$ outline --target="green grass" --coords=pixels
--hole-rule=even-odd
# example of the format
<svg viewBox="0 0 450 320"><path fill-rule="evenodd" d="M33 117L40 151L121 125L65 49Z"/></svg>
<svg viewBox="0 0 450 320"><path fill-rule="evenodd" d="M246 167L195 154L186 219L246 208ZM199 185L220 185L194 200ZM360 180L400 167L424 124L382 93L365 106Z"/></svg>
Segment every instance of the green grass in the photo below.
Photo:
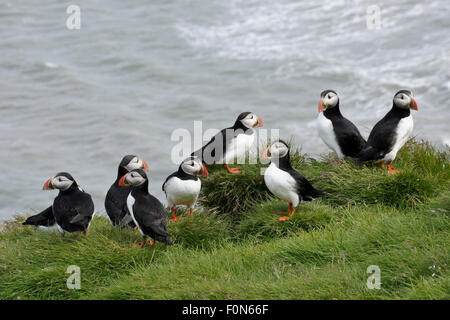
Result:
<svg viewBox="0 0 450 320"><path fill-rule="evenodd" d="M279 211L287 211L287 203L273 198L266 189L260 171L261 165L242 165L243 175L231 175L219 168L211 168L210 175L203 183L202 209L197 209L192 220L184 210L181 221L169 224L169 230L173 235L174 246L167 247L162 244L141 249L129 245L140 240L138 232L113 228L103 216L94 218L88 239L70 235L63 238L56 232L47 233L21 225L22 217L7 222L0 234L0 299L450 299L450 244L449 240L450 184L449 150L438 151L428 144L411 141L399 154L395 164L402 174L391 176L375 165L358 166L351 162L339 162L330 155L318 162L293 151L293 166L328 194L325 198L300 205L293 219L283 222L278 221ZM78 265L81 270L81 290L69 290L66 286L68 265ZM367 277L366 268L376 264L381 270L381 290L369 290L366 285Z"/></svg>

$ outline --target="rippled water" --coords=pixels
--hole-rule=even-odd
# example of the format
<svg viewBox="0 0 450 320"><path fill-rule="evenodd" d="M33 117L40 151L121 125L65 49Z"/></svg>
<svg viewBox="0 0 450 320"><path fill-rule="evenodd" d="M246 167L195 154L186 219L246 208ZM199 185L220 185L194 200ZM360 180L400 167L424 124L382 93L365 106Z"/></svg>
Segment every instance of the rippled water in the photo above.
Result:
<svg viewBox="0 0 450 320"><path fill-rule="evenodd" d="M440 144L450 144L448 101L450 97L450 2L445 0L425 1L297 1L293 0L207 1L73 1L69 3L46 0L4 0L0 4L0 220L17 213L41 210L50 204L57 192L42 192L41 188L46 179L59 171L69 171L94 198L97 210L104 213L103 199L116 174L116 167L122 156L133 152L147 160L151 170L150 191L162 199L161 183L178 166L170 160L171 149L176 143L169 138L175 128L185 128L193 131L193 120L203 120L203 128L223 128L232 124L241 111L253 111L263 119L265 128L278 128L283 138L293 137L296 144L313 156L328 150L316 135L315 125L319 93L326 88L334 88L340 95L342 112L356 123L366 138L373 124L390 108L393 95L399 88L411 88L419 105L419 112L413 114L415 121L414 134ZM81 30L66 29L66 6L77 3L81 8ZM369 5L378 5L381 10L381 30L370 30L366 24L366 12Z"/></svg>

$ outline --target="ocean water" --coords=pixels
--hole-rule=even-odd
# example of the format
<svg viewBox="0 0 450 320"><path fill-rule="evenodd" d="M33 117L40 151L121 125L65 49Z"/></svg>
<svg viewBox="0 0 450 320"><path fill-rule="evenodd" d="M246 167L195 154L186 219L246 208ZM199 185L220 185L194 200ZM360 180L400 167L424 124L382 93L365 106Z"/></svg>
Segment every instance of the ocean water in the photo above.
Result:
<svg viewBox="0 0 450 320"><path fill-rule="evenodd" d="M117 165L123 155L134 152L150 164L150 192L164 201L161 185L167 175L177 169L177 163L171 162L171 150L177 143L170 139L174 130L182 128L194 132L194 121L202 121L203 129L213 128L220 129L232 125L240 112L252 111L262 118L266 129L278 129L282 138L290 138L308 154L315 156L329 151L316 135L315 122L320 91L328 88L335 89L340 96L342 112L358 126L366 138L372 126L390 109L394 93L401 88L412 89L420 109L413 114L415 124L414 135L440 145L450 144L449 122L450 118L450 2L446 0L414 1L359 1L231 0L227 1L211 0L96 1L2 0L0 7L0 220L22 213L37 212L50 205L57 192L41 191L44 181L59 171L68 171L94 198L97 211L104 212L104 197L117 172ZM81 9L81 29L69 30L66 26L66 7L76 3ZM368 26L368 8L374 5L380 10L379 29Z"/></svg>

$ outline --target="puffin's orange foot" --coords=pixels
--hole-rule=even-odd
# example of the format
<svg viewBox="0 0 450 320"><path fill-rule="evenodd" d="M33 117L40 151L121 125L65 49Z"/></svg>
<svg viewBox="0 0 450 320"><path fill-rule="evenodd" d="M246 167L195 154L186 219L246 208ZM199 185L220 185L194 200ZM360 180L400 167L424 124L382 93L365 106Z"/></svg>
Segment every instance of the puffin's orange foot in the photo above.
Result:
<svg viewBox="0 0 450 320"><path fill-rule="evenodd" d="M170 221L174 221L172 222L178 221L181 219L177 217L173 217L175 218L170 219Z"/></svg>
<svg viewBox="0 0 450 320"><path fill-rule="evenodd" d="M402 171L396 170L394 170L394 167L392 163L390 165L389 163L386 167L386 170L387 168L389 174L397 174L401 172Z"/></svg>
<svg viewBox="0 0 450 320"><path fill-rule="evenodd" d="M227 165L223 165L224 168L230 173L241 173L240 169L239 167L231 168Z"/></svg>
<svg viewBox="0 0 450 320"><path fill-rule="evenodd" d="M279 221L283 221L291 219L290 218L290 216L283 216L279 218Z"/></svg>
<svg viewBox="0 0 450 320"><path fill-rule="evenodd" d="M150 239L149 241L148 239L148 243L150 246L154 246L155 244L155 242L154 241Z"/></svg>
<svg viewBox="0 0 450 320"><path fill-rule="evenodd" d="M138 226L135 226L133 229L133 231L137 231L139 229Z"/></svg>
<svg viewBox="0 0 450 320"><path fill-rule="evenodd" d="M393 170L388 170L388 173L391 174L398 174L402 172L398 170L395 170L391 169Z"/></svg>

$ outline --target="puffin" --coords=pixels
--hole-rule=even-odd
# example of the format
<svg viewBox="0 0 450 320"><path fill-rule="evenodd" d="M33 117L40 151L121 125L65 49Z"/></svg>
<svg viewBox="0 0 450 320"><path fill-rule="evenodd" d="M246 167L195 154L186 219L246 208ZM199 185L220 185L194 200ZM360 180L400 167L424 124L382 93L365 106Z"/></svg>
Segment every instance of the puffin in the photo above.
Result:
<svg viewBox="0 0 450 320"><path fill-rule="evenodd" d="M28 217L25 222L21 223L24 225L31 225L37 227L42 230L47 231L48 231L52 230L55 226L56 222L53 213L52 205L50 207L35 215Z"/></svg>
<svg viewBox="0 0 450 320"><path fill-rule="evenodd" d="M72 175L66 172L61 172L46 181L43 187L44 190L49 190L58 189L59 193L54 200L52 207L52 212L56 225L63 237L66 233L81 232L87 237L88 236L87 232L94 214L94 204L91 196L79 187ZM49 208L42 212L49 216Z"/></svg>
<svg viewBox="0 0 450 320"><path fill-rule="evenodd" d="M289 202L288 214L279 218L280 221L288 220L295 214L296 208L301 200L306 201L311 201L317 198L324 196L324 192L313 187L309 181L305 177L295 170L292 167L290 163L290 152L287 143L282 140L277 140L263 151L262 158L271 160L269 167L265 170L264 177L265 184L272 193L281 199Z"/></svg>
<svg viewBox="0 0 450 320"><path fill-rule="evenodd" d="M222 164L224 169L225 169L230 173L240 173L240 168L238 167L230 168L228 165L235 162L236 157L238 159L245 155L245 151L249 150L255 139L255 128L262 127L263 123L260 117L251 112L242 112L237 118L233 126L222 130L210 139L211 140L200 149L192 153L191 156L195 156L199 158L208 165L213 164Z"/></svg>
<svg viewBox="0 0 450 320"><path fill-rule="evenodd" d="M154 240L147 241L147 238L150 237L155 240L166 244L167 245L173 245L169 238L172 236L167 230L167 217L165 209L161 202L155 197L148 192L148 179L144 170L140 169L134 169L123 176L119 181L119 186L132 188L127 198L127 204L128 210L135 224L143 237L142 243L135 245L143 248L148 241L150 246L154 246Z"/></svg>
<svg viewBox="0 0 450 320"><path fill-rule="evenodd" d="M128 195L131 191L131 187L119 187L119 180L128 172L135 169L143 169L144 171L148 171L148 164L137 156L135 155L125 155L119 164L117 178L108 191L106 196L104 205L108 216L112 225L117 226L127 226L133 228L137 227L136 226L130 215L126 204Z"/></svg>
<svg viewBox="0 0 450 320"><path fill-rule="evenodd" d="M346 157L351 157L356 158L361 150L362 150L366 142L355 125L341 114L339 106L339 98L337 94L334 90L326 90L321 93L318 109L319 109L319 114L317 120L319 136L327 146L337 154L339 159L343 159Z"/></svg>
<svg viewBox="0 0 450 320"><path fill-rule="evenodd" d="M199 158L194 156L190 156L181 163L177 171L168 176L162 186L162 189L165 193L169 206L171 209L173 217L170 221L177 221L180 219L175 216L175 206L180 205L184 205L190 208L190 216L192 219L193 213L193 209L195 205L201 189L201 181L199 176L206 177L208 176L208 171Z"/></svg>
<svg viewBox="0 0 450 320"><path fill-rule="evenodd" d="M400 171L394 169L392 162L396 157L397 152L402 148L412 134L413 128L413 119L410 110L418 110L418 106L410 90L399 90L394 96L393 105L389 112L374 126L370 133L369 137L365 146L358 155L357 163L360 163L372 160L381 160L381 166L387 170L389 174L398 174Z"/></svg>

